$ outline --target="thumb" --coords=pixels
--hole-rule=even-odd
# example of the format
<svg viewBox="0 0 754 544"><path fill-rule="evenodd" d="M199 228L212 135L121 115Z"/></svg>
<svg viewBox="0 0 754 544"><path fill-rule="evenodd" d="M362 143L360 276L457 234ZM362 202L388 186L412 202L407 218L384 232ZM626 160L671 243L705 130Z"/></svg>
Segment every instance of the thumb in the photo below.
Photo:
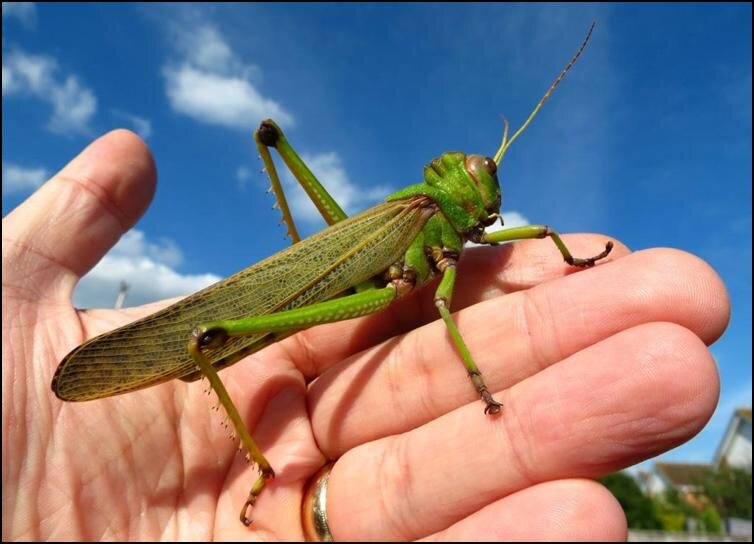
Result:
<svg viewBox="0 0 754 544"><path fill-rule="evenodd" d="M149 150L140 138L128 130L115 130L97 139L25 201L3 219L3 290L12 289L17 296L35 300L69 300L78 279L92 268L144 212L155 192L156 170Z"/></svg>

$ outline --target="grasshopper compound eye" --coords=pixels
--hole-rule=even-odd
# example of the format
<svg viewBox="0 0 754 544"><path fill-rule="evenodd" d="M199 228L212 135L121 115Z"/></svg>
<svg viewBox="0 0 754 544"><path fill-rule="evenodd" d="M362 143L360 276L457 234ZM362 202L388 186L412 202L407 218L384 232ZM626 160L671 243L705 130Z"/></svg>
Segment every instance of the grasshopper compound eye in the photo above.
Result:
<svg viewBox="0 0 754 544"><path fill-rule="evenodd" d="M484 166L488 172L491 176L495 176L497 171L497 165L493 159L487 156L484 160Z"/></svg>
<svg viewBox="0 0 754 544"><path fill-rule="evenodd" d="M465 162L465 169L475 184L478 191L487 214L491 214L499 212L501 201L501 196L498 178L496 177L497 167L495 161L491 158L478 155L467 155Z"/></svg>

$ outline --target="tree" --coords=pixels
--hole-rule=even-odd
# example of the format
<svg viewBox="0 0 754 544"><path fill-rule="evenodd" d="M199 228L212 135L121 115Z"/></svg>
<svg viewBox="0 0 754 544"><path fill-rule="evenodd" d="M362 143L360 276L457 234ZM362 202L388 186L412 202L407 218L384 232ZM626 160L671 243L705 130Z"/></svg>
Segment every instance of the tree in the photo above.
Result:
<svg viewBox="0 0 754 544"><path fill-rule="evenodd" d="M717 510L711 505L707 505L701 515L700 521L703 527L703 530L709 533L722 533L722 520Z"/></svg>
<svg viewBox="0 0 754 544"><path fill-rule="evenodd" d="M629 528L638 529L661 529L661 524L657 517L653 501L643 493L634 479L626 473L618 472L607 475L599 480L607 487L620 503L625 513Z"/></svg>
<svg viewBox="0 0 754 544"><path fill-rule="evenodd" d="M657 516L660 521L663 530L668 531L684 531L689 530L696 531L702 529L699 518L700 514L699 510L688 502L675 487L670 487L663 493L655 498ZM689 524L689 520L694 520L690 523Z"/></svg>
<svg viewBox="0 0 754 544"><path fill-rule="evenodd" d="M713 470L699 482L700 494L706 497L715 507L722 518L734 517L748 519L752 519L752 475L751 470L727 466L723 464L717 470Z"/></svg>

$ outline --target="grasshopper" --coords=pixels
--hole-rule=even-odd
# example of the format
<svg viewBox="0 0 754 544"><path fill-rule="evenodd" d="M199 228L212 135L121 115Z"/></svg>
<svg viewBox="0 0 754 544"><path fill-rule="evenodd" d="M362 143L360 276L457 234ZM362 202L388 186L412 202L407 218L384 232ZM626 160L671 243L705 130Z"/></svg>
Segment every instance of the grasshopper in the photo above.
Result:
<svg viewBox="0 0 754 544"><path fill-rule="evenodd" d="M397 299L420 287L434 276L441 276L433 298L472 383L484 403L485 414L498 414L502 406L490 393L449 311L456 277L456 265L467 241L491 245L523 239L551 238L569 265L589 268L612 251L610 240L602 252L590 258L574 258L555 230L545 225L531 225L487 233L484 229L500 219L501 193L497 172L510 145L523 132L587 46L594 23L582 44L522 125L509 139L507 120L499 148L493 157L448 151L425 166L422 181L389 195L385 202L349 218L299 157L276 123L265 119L253 136L294 245L156 313L88 341L71 351L58 366L51 385L58 398L71 402L98 399L163 383L176 377L189 382L205 376L224 407L243 446L260 471L241 510L240 519L246 525L250 524L249 512L274 471L251 436L216 372L284 337L311 326L358 317L380 311ZM300 240L269 149L273 148L321 212L330 227L304 240Z"/></svg>

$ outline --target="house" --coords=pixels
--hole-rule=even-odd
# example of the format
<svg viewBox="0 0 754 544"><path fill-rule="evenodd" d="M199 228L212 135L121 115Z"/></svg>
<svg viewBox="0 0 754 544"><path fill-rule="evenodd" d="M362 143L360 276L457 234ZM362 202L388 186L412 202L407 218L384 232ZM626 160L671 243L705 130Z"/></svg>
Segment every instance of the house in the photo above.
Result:
<svg viewBox="0 0 754 544"><path fill-rule="evenodd" d="M701 463L656 462L651 471L640 474L640 484L645 493L652 495L662 494L671 488L675 488L685 497L693 496L694 492L698 490L698 482L705 478L709 473L711 468L710 464Z"/></svg>
<svg viewBox="0 0 754 544"><path fill-rule="evenodd" d="M684 463L656 462L650 471L638 473L638 479L640 486L647 495L656 496L664 493L672 488L676 489L688 504L700 510L704 507L705 499L698 494L700 482L713 471L723 466L727 466L751 470L752 466L752 408L738 408L734 412L717 449L712 463ZM752 520L727 517L724 521L726 534L750 540L752 533ZM687 519L687 530L693 530L694 520Z"/></svg>
<svg viewBox="0 0 754 544"><path fill-rule="evenodd" d="M713 466L718 467L724 464L732 467L741 468L747 468L751 471L752 463L752 408L738 408L734 413L718 448L713 461Z"/></svg>
<svg viewBox="0 0 754 544"><path fill-rule="evenodd" d="M738 408L734 412L718 447L712 464L700 463L656 462L650 471L639 473L638 478L641 488L649 495L657 495L663 493L672 487L677 489L684 496L692 495L697 489L697 483L702 479L713 469L719 468L723 464L734 467L751 469L752 455L752 408Z"/></svg>

